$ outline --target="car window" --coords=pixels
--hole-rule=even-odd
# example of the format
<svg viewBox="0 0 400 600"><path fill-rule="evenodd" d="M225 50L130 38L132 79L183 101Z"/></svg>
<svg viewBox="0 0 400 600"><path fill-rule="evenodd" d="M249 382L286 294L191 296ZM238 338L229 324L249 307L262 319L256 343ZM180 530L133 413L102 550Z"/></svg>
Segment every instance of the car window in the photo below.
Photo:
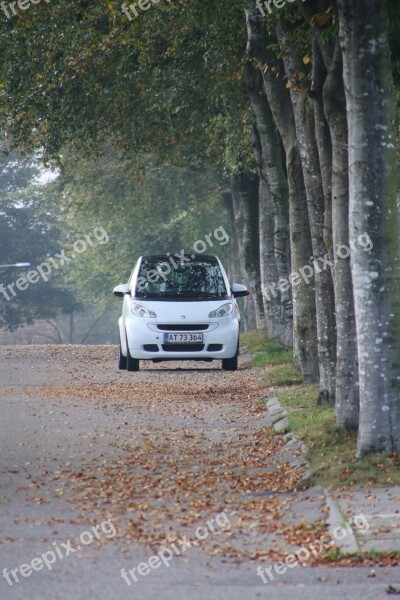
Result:
<svg viewBox="0 0 400 600"><path fill-rule="evenodd" d="M199 259L185 262L176 261L176 267L166 260L160 259L144 259L141 264L135 292L136 298L156 298L160 299L177 298L206 299L214 298L221 299L227 297L227 291L221 270L217 261L213 262Z"/></svg>

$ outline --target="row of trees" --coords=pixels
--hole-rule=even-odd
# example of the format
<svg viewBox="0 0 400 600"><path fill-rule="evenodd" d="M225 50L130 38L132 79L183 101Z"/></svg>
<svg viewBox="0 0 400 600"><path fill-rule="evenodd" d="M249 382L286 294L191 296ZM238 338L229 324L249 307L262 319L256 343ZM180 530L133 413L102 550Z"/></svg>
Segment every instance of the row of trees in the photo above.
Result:
<svg viewBox="0 0 400 600"><path fill-rule="evenodd" d="M4 61L0 68L3 127L11 144L29 151L41 147L47 164L62 165L71 215L107 214L107 206L120 207L120 177L140 183L147 160L182 168L189 174L205 173L229 214L232 228L232 276L247 281L253 290L253 324L292 347L305 381L320 383L320 398L335 402L339 426L359 430L358 454L400 450L400 290L398 184L396 166L398 157L397 92L399 85L399 7L389 0L308 0L279 7L250 0L222 0L215 4L197 0L176 0L155 5L130 20L121 12L119 3L107 0L65 3L55 0L49 5L37 6L2 24L0 48ZM146 228L146 204L136 200L130 209L124 204L127 228L123 231L115 219L117 237L135 235L137 226ZM96 198L89 192L93 179L81 179L87 168L92 174L105 160L115 187ZM191 204L201 216L205 195ZM187 210L187 201L180 197L174 211ZM140 216L134 225L128 215L138 208ZM151 212L163 216L162 199Z"/></svg>
<svg viewBox="0 0 400 600"><path fill-rule="evenodd" d="M158 164L149 156L142 161L140 181L136 181L130 170L131 163L108 155L97 161L74 162L71 157L64 156L65 175L56 174L50 183L46 182L50 173L43 173L36 160L23 160L15 153L0 160L0 265L29 262L31 267L0 267L0 328L12 331L39 321L37 325L26 330L26 336L6 336L7 340L35 339L57 343L84 343L95 339L93 328L101 336L101 322L112 318L115 343L117 338L115 303L110 292L116 284L127 281L135 259L145 248L147 252L161 252L167 248L192 250L193 244L216 229L214 215L216 206L220 207L220 185L214 176ZM42 264L50 264L55 257L57 268L21 290L14 286L19 279ZM72 254L74 242L84 248L73 263L57 259L63 251L67 256ZM227 210L219 210L218 226L229 232L229 218ZM222 246L214 239L219 255L228 260L229 247L224 238ZM92 244L84 242L89 234ZM98 343L105 343L105 339L98 337Z"/></svg>
<svg viewBox="0 0 400 600"><path fill-rule="evenodd" d="M304 278L292 287L294 337L304 376L312 380L319 377L321 393L325 390L336 403L337 423L349 429L359 429L358 456L380 449L391 452L400 448L400 262L396 141L398 137L396 103L390 42L389 3L339 0L337 7L328 2L309 2L303 5L298 19L278 16L273 27L266 27L255 11L247 11L248 40L247 53L250 59L245 68L246 82L254 113L261 149L259 163L260 176L266 183L260 194L284 223L280 226L275 217L275 234L291 232L291 261L287 260L279 275L287 279L289 267L296 272L311 258L314 274L314 296ZM283 145L283 164L277 174L276 159L271 162L271 146ZM310 48L302 47L298 32L305 23L310 39ZM289 198L289 211L280 203ZM393 14L394 24L399 27L398 14ZM363 236L369 243L360 247ZM269 278L261 270L261 280Z"/></svg>

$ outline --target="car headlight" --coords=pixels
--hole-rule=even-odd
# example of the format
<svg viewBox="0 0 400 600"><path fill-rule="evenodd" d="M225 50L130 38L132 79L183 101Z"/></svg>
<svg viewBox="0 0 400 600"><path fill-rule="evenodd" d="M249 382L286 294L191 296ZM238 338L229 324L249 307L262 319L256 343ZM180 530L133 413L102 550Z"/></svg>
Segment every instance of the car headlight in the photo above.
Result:
<svg viewBox="0 0 400 600"><path fill-rule="evenodd" d="M155 312L149 310L140 304L136 303L137 302L132 302L131 306L131 310L134 315L138 317L149 318L156 318L157 316Z"/></svg>
<svg viewBox="0 0 400 600"><path fill-rule="evenodd" d="M208 318L220 318L228 316L232 314L233 310L233 304L231 303L227 303L220 307L216 310L210 312L208 316L210 317Z"/></svg>

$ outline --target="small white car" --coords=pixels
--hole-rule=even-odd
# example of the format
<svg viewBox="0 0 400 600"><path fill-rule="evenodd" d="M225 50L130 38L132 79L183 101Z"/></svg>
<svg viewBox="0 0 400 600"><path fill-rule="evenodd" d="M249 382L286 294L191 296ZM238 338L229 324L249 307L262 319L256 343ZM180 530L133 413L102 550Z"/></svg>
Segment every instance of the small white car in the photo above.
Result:
<svg viewBox="0 0 400 600"><path fill-rule="evenodd" d="M220 359L224 370L237 370L239 343L239 328L240 316L236 298L250 294L245 286L238 284L230 285L225 271L219 259L215 256L197 255L186 256L182 253L162 255L143 256L139 258L127 284L117 286L114 290L114 296L123 297L122 315L119 321L120 347L119 368L138 372L140 360L151 360L155 362L170 360L197 360L210 361Z"/></svg>

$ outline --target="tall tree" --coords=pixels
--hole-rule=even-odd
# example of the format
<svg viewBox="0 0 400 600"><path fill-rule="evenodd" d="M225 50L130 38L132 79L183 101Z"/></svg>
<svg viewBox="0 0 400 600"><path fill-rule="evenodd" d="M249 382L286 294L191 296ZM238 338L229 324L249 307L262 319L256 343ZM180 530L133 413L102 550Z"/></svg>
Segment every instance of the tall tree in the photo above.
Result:
<svg viewBox="0 0 400 600"><path fill-rule="evenodd" d="M235 200L236 210L240 210L242 217L243 226L242 231L243 257L243 263L246 275L248 279L254 302L255 320L255 328L261 329L265 326L264 315L264 309L261 288L260 255L259 233L259 178L256 174L244 172L233 173L231 178L232 194Z"/></svg>
<svg viewBox="0 0 400 600"><path fill-rule="evenodd" d="M290 241L288 187L281 139L275 125L264 89L262 76L256 59L262 49L254 46L262 42L262 38L255 35L251 24L252 14L246 10L246 17L248 32L247 54L250 60L245 63L245 82L255 119L257 156L261 182L260 193L261 202L260 223L264 226L260 233L260 250L262 269L262 290L267 312L270 317L269 336L279 337L285 346L293 347L293 309L291 288L277 289L278 280L288 280L290 273ZM272 243L272 252L262 251Z"/></svg>
<svg viewBox="0 0 400 600"><path fill-rule="evenodd" d="M271 192L263 160L263 153L259 133L256 125L254 125L252 138L253 142L254 155L259 169L259 237L258 241L259 249L260 271L260 288L258 291L263 304L264 320L267 327L267 333L270 338L280 338L282 330L281 315L281 303L280 294L270 297L266 296L263 291L268 284L272 284L278 280L278 273L275 255L274 238L274 212L271 195Z"/></svg>
<svg viewBox="0 0 400 600"><path fill-rule="evenodd" d="M312 250L308 208L295 122L290 96L282 81L283 65L275 53L267 48L276 44L273 31L269 30L269 38L266 34L265 25L256 11L248 11L247 16L249 44L252 48L252 55L256 58L263 77L264 87L274 121L284 147L288 186L291 257L291 270L297 274L309 262ZM292 290L293 298L293 321L294 349L305 381L319 381L314 280L312 273L307 281L299 276L293 282Z"/></svg>
<svg viewBox="0 0 400 600"><path fill-rule="evenodd" d="M391 452L400 450L400 253L397 211L397 195L398 189L396 151L396 101L393 80L389 41L388 2L384 0L339 0L340 40L343 53L343 71L346 94L349 135L350 237L355 238L367 232L374 246L370 252L352 251L351 262L354 291L360 386L360 420L357 453L359 457L377 451Z"/></svg>
<svg viewBox="0 0 400 600"><path fill-rule="evenodd" d="M313 33L312 71L312 87L310 94L314 102L315 120L315 131L319 154L323 189L325 200L325 228L324 239L333 269L333 279L335 300L336 334L336 380L335 397L337 422L339 426L352 430L357 430L359 414L358 367L353 291L349 256L337 251L349 247L349 229L348 148L346 106L342 71L342 56L338 36L338 20L337 11L330 0L311 0L301 5L302 12Z"/></svg>
<svg viewBox="0 0 400 600"><path fill-rule="evenodd" d="M310 224L312 249L312 261L315 277L315 295L319 366L321 394L329 397L333 403L335 395L336 338L334 296L332 274L324 259L328 257L328 253L324 238L325 228L325 203L320 161L316 135L316 121L313 102L309 94L309 82L301 80L304 70L300 44L295 39L296 29L299 25L299 21L293 23L279 16L276 30L283 57L288 82L297 138L299 146Z"/></svg>
<svg viewBox="0 0 400 600"><path fill-rule="evenodd" d="M342 75L343 64L340 44L337 38L323 92L325 112L331 133L332 147L332 217L334 260L334 281L336 312L337 342L336 387L336 416L338 426L357 431L359 422L359 401L357 339L355 320L352 274L349 255L344 256L338 249L350 247L349 222L348 140L345 94Z"/></svg>

